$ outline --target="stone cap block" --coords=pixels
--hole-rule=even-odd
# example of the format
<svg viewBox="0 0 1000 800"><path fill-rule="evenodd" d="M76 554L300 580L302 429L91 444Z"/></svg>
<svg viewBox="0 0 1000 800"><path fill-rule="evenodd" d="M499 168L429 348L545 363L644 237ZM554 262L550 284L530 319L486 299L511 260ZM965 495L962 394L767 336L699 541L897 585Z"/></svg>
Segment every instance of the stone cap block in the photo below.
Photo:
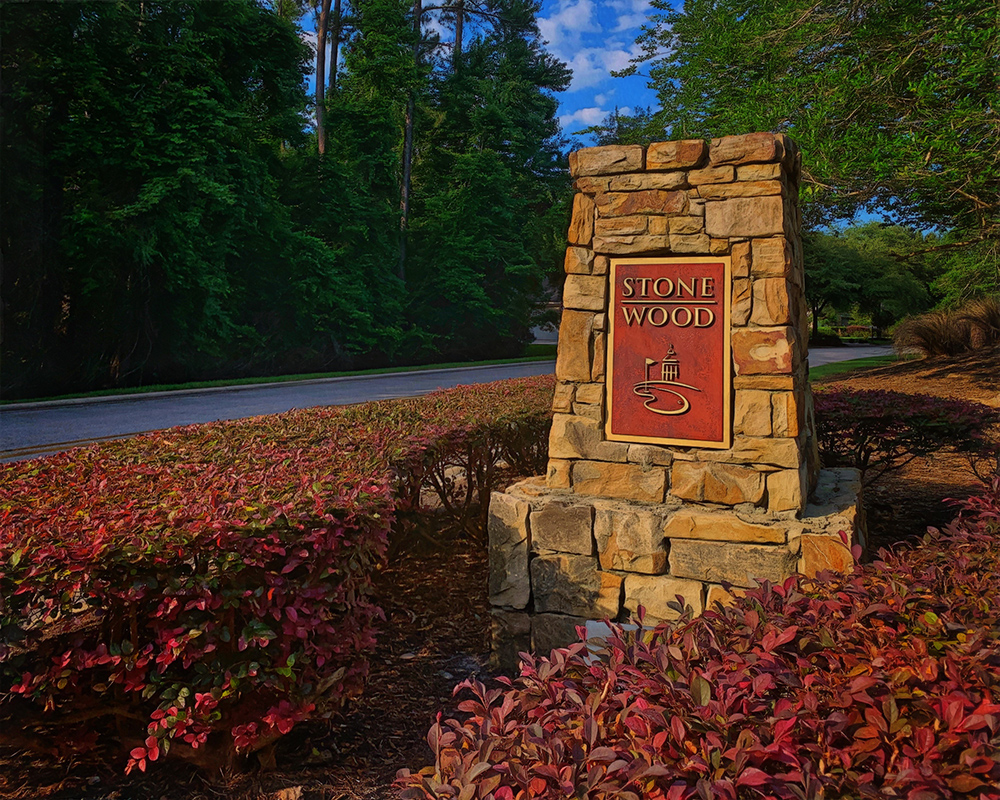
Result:
<svg viewBox="0 0 1000 800"><path fill-rule="evenodd" d="M742 164L781 161L785 153L785 136L763 132L711 139L709 150L709 159L711 164Z"/></svg>
<svg viewBox="0 0 1000 800"><path fill-rule="evenodd" d="M785 229L784 200L779 194L760 197L734 197L724 200L714 200L706 203L706 231L712 238L746 238L770 236L783 234Z"/></svg>
<svg viewBox="0 0 1000 800"><path fill-rule="evenodd" d="M646 169L651 170L678 170L699 166L704 159L707 149L706 141L699 139L689 139L676 141L652 143L647 149L646 160Z"/></svg>
<svg viewBox="0 0 1000 800"><path fill-rule="evenodd" d="M644 148L638 145L613 145L580 149L569 154L569 169L572 177L607 175L641 171L644 167Z"/></svg>

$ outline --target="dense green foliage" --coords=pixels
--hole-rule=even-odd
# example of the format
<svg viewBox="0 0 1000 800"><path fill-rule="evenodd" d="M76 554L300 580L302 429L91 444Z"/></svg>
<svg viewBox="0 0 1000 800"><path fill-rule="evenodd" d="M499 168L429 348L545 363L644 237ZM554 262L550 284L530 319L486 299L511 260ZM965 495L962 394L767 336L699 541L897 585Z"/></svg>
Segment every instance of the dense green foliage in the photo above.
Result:
<svg viewBox="0 0 1000 800"><path fill-rule="evenodd" d="M560 170L554 92L566 87L569 72L541 49L532 2L499 0L468 42L460 71L443 59L439 38L414 25L413 6L400 0L358 0L340 31L342 59L336 83L326 91L326 153L319 154L304 82L312 56L294 22L303 4L240 0L205 3L116 2L3 4L2 120L3 396L12 398L154 382L267 374L471 356L520 355L548 273L555 271L568 185ZM401 192L408 98L414 98L412 208L405 262L401 262Z"/></svg>

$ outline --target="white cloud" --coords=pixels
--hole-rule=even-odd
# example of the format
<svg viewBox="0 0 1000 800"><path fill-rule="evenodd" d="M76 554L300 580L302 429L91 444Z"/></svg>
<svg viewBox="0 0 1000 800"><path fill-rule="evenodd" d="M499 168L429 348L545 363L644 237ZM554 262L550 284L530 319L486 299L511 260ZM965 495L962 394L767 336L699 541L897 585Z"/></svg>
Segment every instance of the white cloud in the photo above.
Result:
<svg viewBox="0 0 1000 800"><path fill-rule="evenodd" d="M610 43L604 47L591 47L578 49L568 60L568 64L573 73L573 78L569 91L575 91L596 86L610 78L610 72L623 69L629 65L631 59L640 54L638 49L634 44L627 50L619 43Z"/></svg>
<svg viewBox="0 0 1000 800"><path fill-rule="evenodd" d="M608 3L618 16L617 24L612 32L618 32L636 29L647 23L651 7L649 0L608 0Z"/></svg>
<svg viewBox="0 0 1000 800"><path fill-rule="evenodd" d="M595 3L591 0L560 0L558 10L549 17L538 18L538 26L543 39L549 44L548 49L560 59L567 60L580 45L583 33L601 33L601 28L595 20Z"/></svg>
<svg viewBox="0 0 1000 800"><path fill-rule="evenodd" d="M560 125L565 129L575 123L579 123L583 126L588 126L600 123L607 115L608 111L598 107L587 107L568 114L561 115L559 118Z"/></svg>

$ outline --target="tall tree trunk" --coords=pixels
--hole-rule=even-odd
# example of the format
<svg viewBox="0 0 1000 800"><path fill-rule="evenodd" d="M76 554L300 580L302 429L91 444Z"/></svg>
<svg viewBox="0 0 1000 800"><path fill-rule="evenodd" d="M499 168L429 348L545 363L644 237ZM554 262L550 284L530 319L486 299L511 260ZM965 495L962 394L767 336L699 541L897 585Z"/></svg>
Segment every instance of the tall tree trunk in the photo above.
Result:
<svg viewBox="0 0 1000 800"><path fill-rule="evenodd" d="M408 98L405 121L402 173L399 259L397 274L405 283L407 241L411 202L411 182L414 141L415 89L411 89ZM414 0L414 62L416 68L420 66L421 31L422 0Z"/></svg>
<svg viewBox="0 0 1000 800"><path fill-rule="evenodd" d="M335 0L333 7L332 34L332 49L330 69L329 85L331 89L335 89L337 84L339 61L339 47L342 35L342 0Z"/></svg>
<svg viewBox="0 0 1000 800"><path fill-rule="evenodd" d="M320 12L317 27L317 45L316 68L315 97L316 121L318 148L320 155L324 155L326 148L325 109L326 99L326 44L330 6L331 0L321 0Z"/></svg>
<svg viewBox="0 0 1000 800"><path fill-rule="evenodd" d="M464 20L465 9L464 8L464 0L457 0L455 8L456 19L455 24L455 39L453 49L453 70L457 72L461 61L463 44Z"/></svg>

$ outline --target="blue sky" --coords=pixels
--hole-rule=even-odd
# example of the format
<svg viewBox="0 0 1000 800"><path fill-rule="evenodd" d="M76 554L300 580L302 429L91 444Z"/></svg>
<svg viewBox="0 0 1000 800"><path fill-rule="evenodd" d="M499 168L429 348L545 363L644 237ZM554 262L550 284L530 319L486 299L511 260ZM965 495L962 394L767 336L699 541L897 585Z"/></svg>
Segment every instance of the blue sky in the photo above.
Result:
<svg viewBox="0 0 1000 800"><path fill-rule="evenodd" d="M613 78L610 71L623 69L638 52L635 40L642 25L647 22L650 6L647 0L544 0L539 18L539 27L551 53L567 63L573 72L573 79L568 91L560 93L560 121L566 135L600 122L617 107L621 113L629 113L638 106L655 105L655 94L647 88L645 77ZM591 143L578 137L579 144Z"/></svg>

